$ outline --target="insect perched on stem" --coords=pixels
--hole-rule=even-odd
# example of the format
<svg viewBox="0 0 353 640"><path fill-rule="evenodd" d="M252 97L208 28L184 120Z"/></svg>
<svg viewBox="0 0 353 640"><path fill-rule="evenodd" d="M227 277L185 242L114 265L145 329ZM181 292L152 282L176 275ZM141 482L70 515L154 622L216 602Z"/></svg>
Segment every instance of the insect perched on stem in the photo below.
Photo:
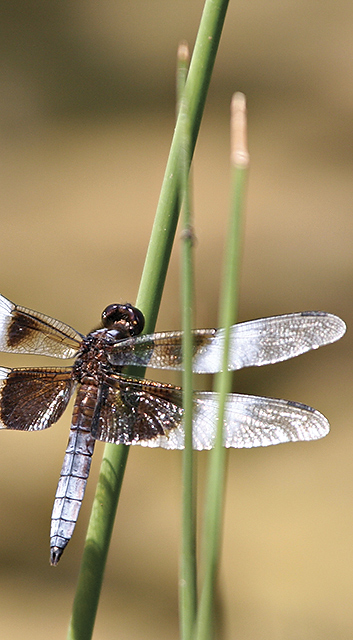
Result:
<svg viewBox="0 0 353 640"><path fill-rule="evenodd" d="M64 411L73 392L77 388L69 439L54 502L51 527L51 564L56 565L73 533L83 498L96 440L118 444L183 449L184 443L182 389L173 385L125 376L121 370L126 366L146 366L163 369L182 370L182 333L178 331L143 335L144 318L141 312L131 305L111 304L102 312L102 327L84 336L60 321L12 303L0 295L0 351L25 354L35 354L64 358L75 358L74 366L61 368L0 368L0 428L27 431L43 430L56 422ZM229 360L229 370L273 363L288 359L337 340L345 334L345 323L339 318L326 312L304 312L260 319L234 325L231 329ZM291 441L318 439L329 432L329 423L321 413L301 403L239 394L229 394L226 402L224 426L224 447L256 447ZM194 392L193 445L196 450L211 449L215 438L218 403L218 395L210 392ZM207 329L193 331L193 369L195 373L215 373L221 369L224 339L224 329Z"/></svg>

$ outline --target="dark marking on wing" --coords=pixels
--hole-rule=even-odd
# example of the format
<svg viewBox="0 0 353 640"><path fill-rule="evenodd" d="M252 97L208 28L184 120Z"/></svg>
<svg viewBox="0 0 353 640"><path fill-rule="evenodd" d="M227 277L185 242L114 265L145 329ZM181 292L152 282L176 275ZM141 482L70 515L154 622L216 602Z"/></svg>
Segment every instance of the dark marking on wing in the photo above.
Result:
<svg viewBox="0 0 353 640"><path fill-rule="evenodd" d="M35 311L14 304L3 296L0 295L0 350L6 352L44 355L62 358L71 358L76 355L82 343L83 336L71 327L55 319Z"/></svg>
<svg viewBox="0 0 353 640"><path fill-rule="evenodd" d="M21 343L26 342L30 336L34 331L38 331L38 321L25 314L19 312L15 312L11 320L8 328L7 339L7 344L10 351L15 350Z"/></svg>
<svg viewBox="0 0 353 640"><path fill-rule="evenodd" d="M72 368L49 368L7 369L0 367L0 428L28 431L48 428L60 418L67 405L75 385L72 379Z"/></svg>
<svg viewBox="0 0 353 640"><path fill-rule="evenodd" d="M182 405L182 390L172 385L114 375L109 377L101 386L98 396L96 408L92 420L92 436L99 440L119 444L135 444L140 442L153 440L159 436L166 436L181 423L183 414Z"/></svg>

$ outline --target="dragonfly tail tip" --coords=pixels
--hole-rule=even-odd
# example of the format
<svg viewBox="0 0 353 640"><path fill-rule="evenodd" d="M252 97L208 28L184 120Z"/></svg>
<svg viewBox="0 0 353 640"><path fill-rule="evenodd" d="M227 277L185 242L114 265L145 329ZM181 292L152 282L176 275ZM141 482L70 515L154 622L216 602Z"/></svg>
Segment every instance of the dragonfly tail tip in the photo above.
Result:
<svg viewBox="0 0 353 640"><path fill-rule="evenodd" d="M55 546L53 547L51 547L50 556L50 565L52 566L56 566L58 563L62 555L63 551L63 549Z"/></svg>

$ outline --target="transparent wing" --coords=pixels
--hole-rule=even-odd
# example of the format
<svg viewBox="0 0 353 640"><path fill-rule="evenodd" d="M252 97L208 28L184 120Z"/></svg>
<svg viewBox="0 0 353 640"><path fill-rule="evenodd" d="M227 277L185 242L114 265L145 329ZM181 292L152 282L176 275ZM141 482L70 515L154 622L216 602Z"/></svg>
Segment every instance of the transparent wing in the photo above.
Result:
<svg viewBox="0 0 353 640"><path fill-rule="evenodd" d="M83 336L67 325L55 319L35 311L14 304L0 294L0 351L27 354L36 354L62 358L72 358L78 350Z"/></svg>
<svg viewBox="0 0 353 640"><path fill-rule="evenodd" d="M148 381L140 381L122 376L111 376L101 387L92 424L92 434L96 439L117 444L128 444L169 449L184 449L184 441L182 392L180 388ZM226 403L224 433L224 443L226 447L246 448L276 444L283 442L313 440L325 436L329 430L329 423L321 413L303 404L284 400L236 394L229 394ZM193 448L198 450L211 449L214 445L218 411L218 394L203 392L195 392L194 397Z"/></svg>
<svg viewBox="0 0 353 640"><path fill-rule="evenodd" d="M7 429L28 431L45 429L49 427L60 418L67 405L74 388L71 368L62 368L58 369L50 368L31 368L11 369L0 367L0 429Z"/></svg>
<svg viewBox="0 0 353 640"><path fill-rule="evenodd" d="M247 448L272 445L288 442L316 440L325 436L329 433L329 422L320 412L304 404L286 400L238 394L229 394L226 405L224 432L224 447ZM205 392L196 394L196 405L193 436L195 449L207 449L213 447L215 434L215 427L218 411L218 400L215 394Z"/></svg>
<svg viewBox="0 0 353 640"><path fill-rule="evenodd" d="M311 311L259 319L231 326L229 365L230 370L240 369L244 367L265 365L289 359L305 352L336 341L344 335L346 328L345 323L337 316L328 313ZM165 369L182 369L182 332L171 332L140 336L117 343L108 357L113 366L134 365ZM194 351L193 368L196 373L214 373L221 370L224 339L224 329L207 329L194 331Z"/></svg>

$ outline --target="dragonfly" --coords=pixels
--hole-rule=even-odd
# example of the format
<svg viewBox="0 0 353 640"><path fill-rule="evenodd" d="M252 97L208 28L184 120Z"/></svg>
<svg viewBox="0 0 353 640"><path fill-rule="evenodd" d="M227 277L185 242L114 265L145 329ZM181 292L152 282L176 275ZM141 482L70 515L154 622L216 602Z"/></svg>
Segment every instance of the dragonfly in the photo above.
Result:
<svg viewBox="0 0 353 640"><path fill-rule="evenodd" d="M0 352L50 356L63 359L75 358L72 367L10 368L0 367L0 428L24 431L40 431L57 422L63 413L73 392L77 390L67 447L56 492L52 514L50 537L50 563L55 566L72 536L82 503L96 440L115 444L160 447L171 450L184 448L182 389L172 385L129 376L123 372L125 366L178 370L183 368L181 330L141 335L145 322L142 312L130 304L110 304L102 313L100 326L85 336L59 320L15 304L0 294ZM332 313L309 311L259 319L233 325L230 330L229 370L280 362L341 339L346 329L345 323ZM329 422L321 413L307 405L286 400L231 393L226 400L223 433L225 447L246 448L271 445L285 442L314 440L325 436L329 430ZM193 397L193 449L200 450L212 448L215 440L219 398L216 393L196 391ZM217 373L222 367L225 329L197 329L193 333L193 372L198 373Z"/></svg>

